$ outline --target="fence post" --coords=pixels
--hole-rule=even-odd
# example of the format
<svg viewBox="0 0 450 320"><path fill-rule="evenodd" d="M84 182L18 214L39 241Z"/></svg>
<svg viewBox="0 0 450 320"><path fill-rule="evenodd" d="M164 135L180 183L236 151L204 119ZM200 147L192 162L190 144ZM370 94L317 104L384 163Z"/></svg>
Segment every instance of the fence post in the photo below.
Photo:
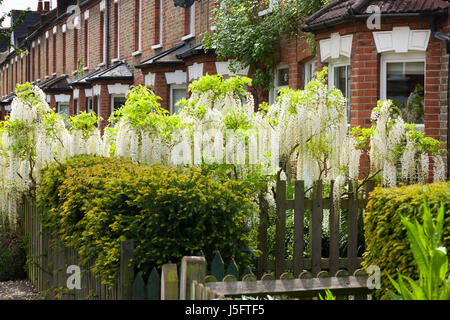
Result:
<svg viewBox="0 0 450 320"><path fill-rule="evenodd" d="M276 240L275 246L276 250L275 273L276 278L279 278L285 270L285 253L286 249L285 245L286 239L286 181L277 181L276 190L276 210L277 214L276 227Z"/></svg>
<svg viewBox="0 0 450 320"><path fill-rule="evenodd" d="M165 264L162 266L161 283L161 300L178 300L178 279L177 264Z"/></svg>
<svg viewBox="0 0 450 320"><path fill-rule="evenodd" d="M196 298L191 296L191 286L193 281L197 281L197 283L204 283L206 274L206 261L204 257L186 256L182 259L181 267L180 286L180 300L192 300Z"/></svg>
<svg viewBox="0 0 450 320"><path fill-rule="evenodd" d="M133 263L134 253L134 243L131 241L121 241L120 266L119 289L119 300L131 300L133 296L134 267Z"/></svg>

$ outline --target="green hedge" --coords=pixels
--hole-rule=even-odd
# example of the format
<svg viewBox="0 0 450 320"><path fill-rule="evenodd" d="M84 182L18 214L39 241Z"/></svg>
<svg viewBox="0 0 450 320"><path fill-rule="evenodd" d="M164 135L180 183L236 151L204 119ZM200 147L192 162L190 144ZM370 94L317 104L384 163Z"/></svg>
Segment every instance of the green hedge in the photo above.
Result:
<svg viewBox="0 0 450 320"><path fill-rule="evenodd" d="M243 251L254 251L254 244L250 238L250 225L249 220L255 210L254 195L241 181L231 180L223 182L211 173L207 173L195 168L184 169L155 165L148 167L137 165L128 160L98 157L81 156L70 159L62 164L52 164L43 173L38 196L38 206L43 209L42 219L44 224L68 246L76 248L83 258L97 257L94 270L106 280L112 280L118 268L120 241L126 239L135 241L135 263L138 271L148 274L152 269L170 261L179 262L184 255L197 255L201 249L210 258L215 250L220 250L225 261L230 261L232 256L241 267L248 263L251 257Z"/></svg>
<svg viewBox="0 0 450 320"><path fill-rule="evenodd" d="M376 188L371 194L367 209L365 220L365 229L366 251L364 255L363 266L366 270L370 265L379 265L381 272L381 289L376 291L375 295L376 299L388 299L386 288L393 288L386 274L396 279L398 270L403 275L418 279L418 271L411 252L406 229L401 222L400 214L413 222L415 217L419 222L423 223L422 215L424 200L426 200L432 212L433 217L436 217L441 201L445 207L444 238L444 244L449 252L450 248L450 183L437 183L425 185L415 185L396 188Z"/></svg>

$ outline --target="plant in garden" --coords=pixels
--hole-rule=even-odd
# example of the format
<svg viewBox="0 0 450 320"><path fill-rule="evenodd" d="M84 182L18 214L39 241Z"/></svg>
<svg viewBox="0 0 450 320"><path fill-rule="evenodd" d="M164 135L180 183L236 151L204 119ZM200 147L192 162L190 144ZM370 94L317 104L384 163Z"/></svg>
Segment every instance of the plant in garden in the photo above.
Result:
<svg viewBox="0 0 450 320"><path fill-rule="evenodd" d="M328 288L326 291L325 289L325 294L324 298L319 292L319 299L322 300L336 300L332 293Z"/></svg>
<svg viewBox="0 0 450 320"><path fill-rule="evenodd" d="M450 300L450 274L448 274L448 261L447 250L442 244L442 240L444 224L444 206L442 202L435 223L432 218L430 209L425 201L423 213L423 226L416 219L414 224L404 217L400 215L403 225L406 227L411 248L414 259L419 271L419 281L417 282L407 276L403 276L399 273L398 282L394 280L388 275L389 279L395 288L398 294L396 294L389 290L389 295L391 299L400 300Z"/></svg>
<svg viewBox="0 0 450 320"><path fill-rule="evenodd" d="M251 230L255 209L256 196L245 181L229 180L225 181L210 171L205 171L195 168L186 169L156 165L146 167L134 164L130 160L87 156L78 156L60 164L52 164L44 171L38 196L38 204L42 211L43 226L47 228L68 246L76 248L84 261L95 258L94 272L108 283L113 284L119 264L121 240L133 240L135 244L134 262L138 270L148 275L153 267L159 267L170 260L177 261L185 255L195 255L202 249L206 256L212 257L215 251L219 250L227 262L233 257L240 267L247 266L252 256L257 253Z"/></svg>
<svg viewBox="0 0 450 320"><path fill-rule="evenodd" d="M352 129L352 135L357 137L359 146L363 152L369 156L372 176L382 171L382 184L388 186L395 186L399 180L405 183L413 183L417 182L424 183L427 181L429 170L429 155L432 156L434 164L434 181L445 181L445 169L442 157L443 149L442 151L443 143L429 137L425 137L424 133L416 129L415 125L406 123L401 117L393 112L392 103L391 99L378 103L378 107L373 109L371 118L374 124L371 128L365 129L358 127ZM401 172L399 178L397 172Z"/></svg>
<svg viewBox="0 0 450 320"><path fill-rule="evenodd" d="M436 219L442 203L444 207L444 220L442 232L442 246L450 251L450 202L450 182L422 185L418 184L414 185L394 188L387 188L377 187L372 193L365 213L364 226L366 249L363 255L362 267L366 269L373 264L381 269L381 289L374 292L373 296L378 299L389 299L386 289L395 290L387 275L393 276L398 272L413 279L420 279L419 272L408 239L408 234L400 215L413 222L415 218L419 223L423 223L424 202L426 202L434 219Z"/></svg>

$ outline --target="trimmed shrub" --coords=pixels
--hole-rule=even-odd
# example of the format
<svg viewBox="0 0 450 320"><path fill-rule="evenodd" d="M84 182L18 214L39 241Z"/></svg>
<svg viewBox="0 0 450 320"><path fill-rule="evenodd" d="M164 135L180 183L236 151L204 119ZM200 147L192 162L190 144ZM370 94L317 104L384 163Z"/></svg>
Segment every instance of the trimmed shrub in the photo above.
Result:
<svg viewBox="0 0 450 320"><path fill-rule="evenodd" d="M255 252L254 245L249 236L251 227L249 221L255 210L254 195L243 182L234 180L221 181L211 173L205 173L196 168L183 169L156 165L146 167L134 164L129 160L84 156L80 156L70 159L64 164L52 164L43 173L38 198L38 206L43 209L42 219L43 224L62 240L67 246L74 247L86 261L92 257L96 258L94 269L106 282L112 283L119 266L120 250L120 240L133 240L135 244L135 267L147 276L152 269L170 261L177 262L184 256L198 254L201 250L210 258L215 250L219 250L226 261L230 261L232 256L240 266L248 264L251 257L245 251Z"/></svg>
<svg viewBox="0 0 450 320"><path fill-rule="evenodd" d="M366 251L364 255L363 267L367 269L371 264L380 267L381 273L381 288L375 292L375 298L380 299L389 299L386 289L394 289L387 276L397 278L398 271L403 275L418 279L417 266L413 258L407 236L406 228L401 221L400 214L412 222L416 218L419 223L423 223L423 212L424 200L426 200L431 210L432 215L435 219L442 201L445 209L443 240L444 245L450 251L450 182L424 185L415 185L396 188L376 188L371 194L367 209L365 220L365 228Z"/></svg>

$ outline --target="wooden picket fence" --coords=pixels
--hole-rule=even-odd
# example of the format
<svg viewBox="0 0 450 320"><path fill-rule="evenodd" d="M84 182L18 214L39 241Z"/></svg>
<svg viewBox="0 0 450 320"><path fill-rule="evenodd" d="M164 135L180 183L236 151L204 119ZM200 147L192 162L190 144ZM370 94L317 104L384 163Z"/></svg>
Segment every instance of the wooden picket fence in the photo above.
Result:
<svg viewBox="0 0 450 320"><path fill-rule="evenodd" d="M346 257L340 257L339 249L340 227L340 212L336 212L336 206L332 196L323 197L323 186L322 181L316 181L313 186L308 198L306 193L304 181L295 181L293 186L294 190L294 199L287 199L286 192L286 181L278 181L276 187L276 209L277 213L276 228L276 235L275 260L269 260L267 243L268 231L268 212L263 208L260 213L258 248L262 253L258 260L258 275L263 276L266 272L274 271L277 278L287 271L298 277L303 271L310 271L315 277L326 272L330 275L336 275L345 272L352 274L361 267L362 258L358 254L358 218L366 207L370 193L374 187L373 181L367 181L362 191L354 190L353 184L349 183L348 197L340 200L339 208L348 210L348 244ZM294 210L294 238L293 259L286 260L286 211L290 209ZM330 238L329 257L322 257L322 235L324 210L329 210L329 232ZM305 211L308 210L310 215L310 231L308 235L304 235ZM304 258L305 237L309 237L310 249L310 257ZM334 184L332 180L330 194L333 194Z"/></svg>
<svg viewBox="0 0 450 320"><path fill-rule="evenodd" d="M307 271L302 272L298 278L294 278L292 274L284 273L278 281L272 274L265 274L259 281L249 267L244 270L241 281L239 281L239 271L233 260L224 273L225 266L219 252L215 254L208 271L206 259L202 256L193 256L183 257L179 274L177 264L169 263L162 266L161 276L154 268L145 283L141 273L138 273L133 282L132 299L137 300L199 300L230 299L243 296L266 298L270 296L280 296L284 298L309 299L317 299L319 293L325 296L325 290L329 289L338 299L353 299L364 300L371 299L367 285L367 276L364 271L358 270L351 276L344 272L338 273L336 277L331 277L324 273L315 278Z"/></svg>
<svg viewBox="0 0 450 320"><path fill-rule="evenodd" d="M124 287L121 283L128 283L119 277L118 286L110 287L101 283L101 279L94 276L90 270L94 264L92 260L83 265L81 259L75 249L66 247L59 241L43 229L38 216L38 211L34 202L28 198L24 198L18 205L18 211L20 226L24 235L28 239L27 258L27 264L28 276L34 287L40 292L42 297L70 300L87 299L112 300L117 300L125 297ZM70 275L66 272L70 265L80 266L81 272L81 289L68 290L67 281ZM120 265L126 266L126 262Z"/></svg>
<svg viewBox="0 0 450 320"><path fill-rule="evenodd" d="M208 299L232 297L243 295L254 296L277 295L309 299L316 297L318 293L328 288L340 298L351 297L359 299L367 299L368 290L366 285L367 275L359 269L362 258L357 255L358 227L358 216L362 214L368 200L368 194L373 188L373 184L370 180L361 192L354 191L351 183L345 199L341 199L340 208L348 209L348 245L346 257L339 257L340 213L336 212L332 196L324 198L322 181L316 181L310 193L305 190L303 181L294 181L294 199L286 199L286 181L278 181L276 188L276 198L277 210L275 260L268 259L268 212L261 209L259 229L259 248L262 253L255 266L250 266L240 272L233 260L226 268L219 252L211 260L208 274L205 257L184 257L181 264L179 277L177 265L172 263L163 265L160 275L155 268L145 281L140 273L135 275L132 263L133 253L133 243L123 242L121 247L120 270L117 280L117 286L111 288L101 283L101 279L94 277L90 269L93 264L93 260L83 267L80 258L74 249L65 247L42 228L34 201L26 199L18 205L18 214L22 221L24 234L29 238L30 245L27 253L29 261L29 278L37 289L51 297L66 299L100 299L104 300L129 299ZM286 209L294 211L294 245L293 260L286 259ZM325 210L329 210L330 255L322 258L322 218ZM81 289L68 290L66 284L68 278L67 269L71 265L82 266L81 283ZM308 235L304 234L305 213L308 209L310 217L310 231ZM311 249L309 258L304 258L305 240L308 236ZM333 183L331 183L331 195L333 192Z"/></svg>

